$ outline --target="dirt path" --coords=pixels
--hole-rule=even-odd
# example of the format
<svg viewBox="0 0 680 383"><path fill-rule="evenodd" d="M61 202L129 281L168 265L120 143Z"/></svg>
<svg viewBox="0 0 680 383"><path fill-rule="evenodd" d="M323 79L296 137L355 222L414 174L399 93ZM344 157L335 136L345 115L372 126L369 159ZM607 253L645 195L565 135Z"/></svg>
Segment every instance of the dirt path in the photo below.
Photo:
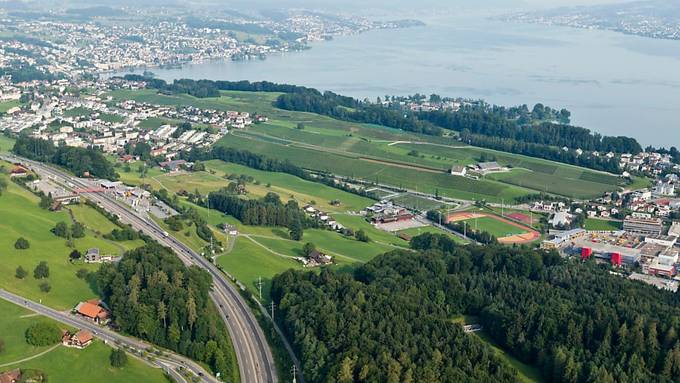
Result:
<svg viewBox="0 0 680 383"><path fill-rule="evenodd" d="M19 360L2 364L0 364L0 367L4 367L21 363L29 361L40 357L52 351L61 345L60 343L59 343L42 352L26 358Z"/></svg>

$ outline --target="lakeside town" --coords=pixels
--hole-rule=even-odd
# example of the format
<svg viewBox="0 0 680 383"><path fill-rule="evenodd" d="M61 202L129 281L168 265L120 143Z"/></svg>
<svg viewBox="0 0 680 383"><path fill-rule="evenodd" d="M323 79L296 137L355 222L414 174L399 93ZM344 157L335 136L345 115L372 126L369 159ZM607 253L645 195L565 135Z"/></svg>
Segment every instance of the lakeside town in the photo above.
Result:
<svg viewBox="0 0 680 383"><path fill-rule="evenodd" d="M46 79L68 77L160 67L176 67L186 64L217 60L238 60L265 59L267 55L309 49L311 43L378 29L405 28L423 24L414 20L374 21L359 17L337 15L308 11L292 11L279 16L276 20L264 17L247 18L242 15L201 16L174 15L169 11L110 9L105 12L97 8L96 17L82 19L71 13L10 12L0 8L0 30L3 34L0 49L0 67L10 67L13 73L38 71Z"/></svg>

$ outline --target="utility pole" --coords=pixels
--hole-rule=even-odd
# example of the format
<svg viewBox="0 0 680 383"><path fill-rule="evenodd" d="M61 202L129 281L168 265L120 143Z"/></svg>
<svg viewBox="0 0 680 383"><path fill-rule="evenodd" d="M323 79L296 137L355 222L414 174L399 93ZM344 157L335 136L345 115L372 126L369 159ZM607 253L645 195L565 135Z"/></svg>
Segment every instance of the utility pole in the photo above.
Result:
<svg viewBox="0 0 680 383"><path fill-rule="evenodd" d="M504 217L504 199L502 199L502 202L501 207L502 211L501 216Z"/></svg>
<svg viewBox="0 0 680 383"><path fill-rule="evenodd" d="M272 301L270 305L271 309L271 318L274 323L274 315L275 303Z"/></svg>
<svg viewBox="0 0 680 383"><path fill-rule="evenodd" d="M262 278L260 277L258 277L258 280L257 285L258 283L259 297L261 301L262 299Z"/></svg>
<svg viewBox="0 0 680 383"><path fill-rule="evenodd" d="M292 383L296 383L297 368L294 364L291 370L292 374Z"/></svg>

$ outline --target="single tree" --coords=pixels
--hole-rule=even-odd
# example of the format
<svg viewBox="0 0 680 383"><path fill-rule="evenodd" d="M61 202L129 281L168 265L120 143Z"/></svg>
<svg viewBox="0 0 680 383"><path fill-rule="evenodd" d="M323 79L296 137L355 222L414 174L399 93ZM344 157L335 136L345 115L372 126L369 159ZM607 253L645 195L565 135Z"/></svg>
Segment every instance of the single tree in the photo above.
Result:
<svg viewBox="0 0 680 383"><path fill-rule="evenodd" d="M316 252L316 247L313 243L309 243L309 242L304 245L302 250L305 257L306 256L310 256L315 250Z"/></svg>
<svg viewBox="0 0 680 383"><path fill-rule="evenodd" d="M49 267L46 261L41 261L36 267L34 270L34 278L37 279L41 279L48 278L49 276Z"/></svg>
<svg viewBox="0 0 680 383"><path fill-rule="evenodd" d="M114 349L111 351L110 358L110 363L112 367L116 368L120 368L124 367L127 363L128 360L127 355L123 349Z"/></svg>
<svg viewBox="0 0 680 383"><path fill-rule="evenodd" d="M90 273L87 269L81 268L76 273L77 278L82 279L83 279L87 278Z"/></svg>
<svg viewBox="0 0 680 383"><path fill-rule="evenodd" d="M82 256L81 252L80 252L76 249L74 249L69 255L69 257L71 261L75 261L81 258Z"/></svg>
<svg viewBox="0 0 680 383"><path fill-rule="evenodd" d="M39 286L40 290L45 293L49 293L51 290L51 285L47 282L41 282Z"/></svg>
<svg viewBox="0 0 680 383"><path fill-rule="evenodd" d="M358 241L365 242L370 242L370 239L366 233L362 228L361 230L359 230L355 233L355 237Z"/></svg>
<svg viewBox="0 0 680 383"><path fill-rule="evenodd" d="M85 226L79 222L75 222L73 226L71 228L71 234L73 238L81 238L85 237Z"/></svg>
<svg viewBox="0 0 680 383"><path fill-rule="evenodd" d="M15 245L14 244L15 249L22 250L27 249L30 247L30 243L25 238L21 237L16 240Z"/></svg>
<svg viewBox="0 0 680 383"><path fill-rule="evenodd" d="M54 234L59 237L65 238L69 237L70 232L68 227L66 223L62 221L59 221L52 230L53 234Z"/></svg>
<svg viewBox="0 0 680 383"><path fill-rule="evenodd" d="M28 274L28 273L22 266L18 266L20 267L17 267L15 273L15 277L18 279L25 279Z"/></svg>

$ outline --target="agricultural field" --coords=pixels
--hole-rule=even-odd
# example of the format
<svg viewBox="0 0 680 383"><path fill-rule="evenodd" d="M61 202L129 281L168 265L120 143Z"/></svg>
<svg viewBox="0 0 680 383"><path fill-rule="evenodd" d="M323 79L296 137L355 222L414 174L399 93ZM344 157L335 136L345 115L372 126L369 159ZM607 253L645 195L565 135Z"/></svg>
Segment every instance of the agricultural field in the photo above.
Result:
<svg viewBox="0 0 680 383"><path fill-rule="evenodd" d="M589 218L585 220L585 229L591 231L615 231L622 230L622 222L616 221Z"/></svg>
<svg viewBox="0 0 680 383"><path fill-rule="evenodd" d="M25 340L25 332L28 327L37 322L48 322L52 320L34 314L23 308L0 299L0 338L4 341L5 351L0 354L0 372L16 368L41 370L47 375L49 380L55 382L82 382L103 381L116 383L139 382L164 383L168 382L161 370L153 368L132 357L128 357L128 363L125 367L118 369L110 367L109 358L110 348L97 340L84 350L80 350L58 346L52 350L52 346L38 347L29 345Z"/></svg>
<svg viewBox="0 0 680 383"><path fill-rule="evenodd" d="M91 298L97 295L96 287L86 280L77 278L75 273L81 268L92 272L97 270L99 266L85 264L81 262L69 263L68 256L73 249L68 247L65 239L55 236L50 230L60 221L71 223L71 218L68 211L52 212L42 209L38 206L39 198L12 182L8 182L8 188L0 197L0 250L3 260L0 264L0 287L12 292L43 303L61 310L72 308L78 301ZM75 248L84 253L89 248L97 247L105 254L119 254L124 250L119 243L112 243L96 236L92 231L88 230L84 238L74 239ZM44 280L33 279L33 270L40 261L46 261L50 269L50 277ZM94 218L96 211L80 212L86 216L85 225L101 226L101 219ZM20 237L26 238L31 246L28 250L15 250L14 243ZM18 266L22 266L30 274L22 280L15 278L15 271ZM51 285L51 291L47 293L41 292L39 285L45 281Z"/></svg>
<svg viewBox="0 0 680 383"><path fill-rule="evenodd" d="M247 131L237 131L221 140L221 145L254 151L272 157L290 160L304 167L424 191L462 199L485 199L495 202L541 191L576 198L589 198L599 196L604 192L618 189L622 182L615 176L586 169L529 157L464 145L455 139L455 134L447 137L437 137L415 134L374 125L349 123L310 113L281 110L273 107L272 102L278 97L278 93L224 91L221 97L200 99L187 95L162 95L153 90L121 91L108 93L115 99L130 99L164 105L191 105L203 108L244 111L267 115L269 123L255 125ZM472 165L484 159L498 161L501 165L515 168L512 172L490 176L479 180L451 176L446 172L454 165ZM304 129L296 129L299 123L304 124Z"/></svg>

